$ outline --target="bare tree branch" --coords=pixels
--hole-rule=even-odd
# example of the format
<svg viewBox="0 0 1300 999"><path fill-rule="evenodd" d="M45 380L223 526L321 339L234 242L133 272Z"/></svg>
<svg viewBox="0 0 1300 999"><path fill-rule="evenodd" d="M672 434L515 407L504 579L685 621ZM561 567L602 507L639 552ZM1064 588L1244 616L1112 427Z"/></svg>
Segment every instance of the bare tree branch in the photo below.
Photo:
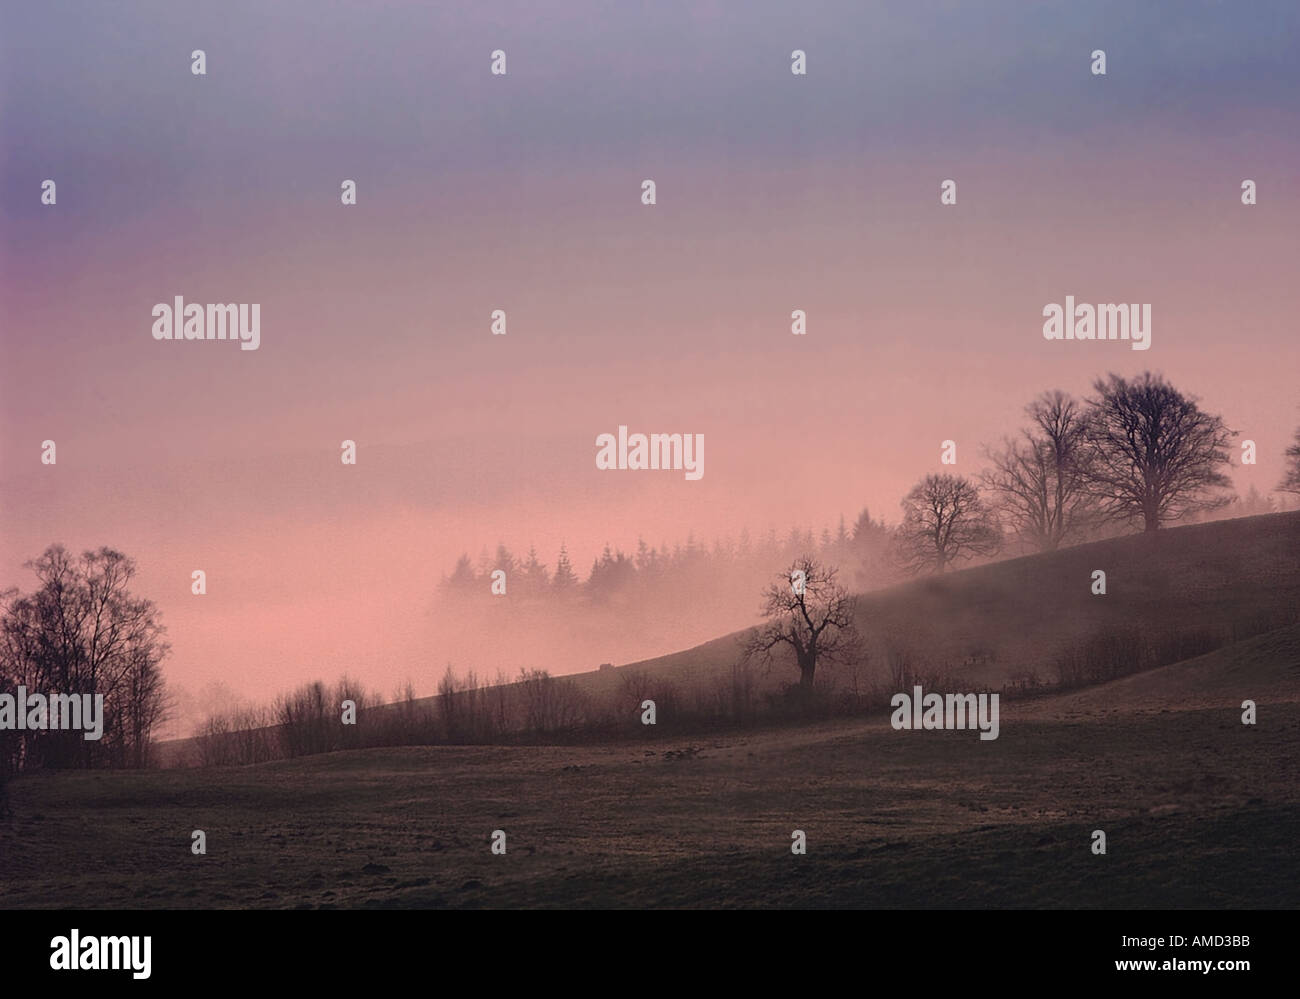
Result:
<svg viewBox="0 0 1300 999"><path fill-rule="evenodd" d="M742 658L745 663L756 660L770 666L783 646L792 653L800 673L800 687L806 691L812 687L817 666L849 663L861 655L861 643L855 624L856 599L836 582L837 570L806 556L795 560L787 571L765 591L761 613L768 623L753 630L744 644Z"/></svg>

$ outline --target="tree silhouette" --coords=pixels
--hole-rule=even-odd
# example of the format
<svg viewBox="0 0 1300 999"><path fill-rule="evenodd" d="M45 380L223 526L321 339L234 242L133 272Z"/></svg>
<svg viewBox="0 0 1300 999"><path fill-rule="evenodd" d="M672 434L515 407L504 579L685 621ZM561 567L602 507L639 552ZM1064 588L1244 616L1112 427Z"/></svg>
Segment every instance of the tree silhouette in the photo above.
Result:
<svg viewBox="0 0 1300 999"><path fill-rule="evenodd" d="M521 582L524 595L530 597L539 597L544 596L550 582L550 575L545 565L539 561L535 548L530 544L527 560L520 567Z"/></svg>
<svg viewBox="0 0 1300 999"><path fill-rule="evenodd" d="M1082 405L1061 391L1046 392L1025 408L1031 422L1018 439L1005 439L1001 448L986 453L992 467L981 474L983 485L993 493L995 504L1019 537L1040 551L1053 551L1072 538L1091 519L1087 501L1087 421Z"/></svg>
<svg viewBox="0 0 1300 999"><path fill-rule="evenodd" d="M555 571L552 580L552 591L561 595L567 595L572 593L576 590L578 583L577 577L572 567L566 547L562 542L559 552Z"/></svg>
<svg viewBox="0 0 1300 999"><path fill-rule="evenodd" d="M508 580L513 580L517 567L516 560L505 544L499 542L496 552L495 561L492 567L493 570L501 570L505 572Z"/></svg>
<svg viewBox="0 0 1300 999"><path fill-rule="evenodd" d="M742 656L746 663L756 660L769 664L779 650L787 649L793 653L800 675L800 688L806 692L811 689L818 664L846 664L861 654L860 642L854 621L856 600L836 583L836 569L807 556L793 560L789 570L766 590L761 613L768 623L754 630L744 644Z"/></svg>
<svg viewBox="0 0 1300 999"><path fill-rule="evenodd" d="M450 576L444 581L443 586L444 591L457 594L466 595L472 593L478 579L468 554L462 554L458 560Z"/></svg>
<svg viewBox="0 0 1300 999"><path fill-rule="evenodd" d="M1300 494L1300 428L1296 429L1294 443L1285 451L1286 461L1286 468L1283 480L1278 486L1279 490L1296 494Z"/></svg>
<svg viewBox="0 0 1300 999"><path fill-rule="evenodd" d="M25 564L36 574L40 587L29 595L6 593L0 625L0 677L33 693L103 696L103 732L100 740L85 740L83 731L50 729L25 732L24 744L17 748L24 765L41 764L52 766L145 765L155 725L162 720L166 701L160 665L169 650L153 602L133 596L127 588L136 572L135 562L109 547L85 552L77 559L59 545L52 545L38 558Z"/></svg>
<svg viewBox="0 0 1300 999"><path fill-rule="evenodd" d="M1088 464L1089 489L1104 514L1116 519L1142 521L1146 533L1196 512L1219 508L1232 499L1218 492L1231 484L1223 469L1231 466L1227 450L1236 432L1228 430L1220 417L1203 413L1192 397L1185 396L1159 377L1147 372L1130 381L1113 374L1094 383L1097 396L1089 401Z"/></svg>
<svg viewBox="0 0 1300 999"><path fill-rule="evenodd" d="M977 485L968 479L950 474L930 474L916 485L901 502L905 518L897 531L898 559L909 571L942 573L950 564L978 556L995 554L1001 546L1001 537L991 513L983 503Z"/></svg>

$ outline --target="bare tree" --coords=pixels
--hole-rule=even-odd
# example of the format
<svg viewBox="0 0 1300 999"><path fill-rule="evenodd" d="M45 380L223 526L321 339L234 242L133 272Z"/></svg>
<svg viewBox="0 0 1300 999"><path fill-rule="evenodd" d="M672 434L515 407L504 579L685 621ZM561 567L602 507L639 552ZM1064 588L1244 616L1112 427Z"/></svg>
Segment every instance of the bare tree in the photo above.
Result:
<svg viewBox="0 0 1300 999"><path fill-rule="evenodd" d="M812 689L817 664L847 663L860 654L860 641L854 621L856 600L836 582L837 570L806 556L795 560L788 571L766 590L761 613L768 623L754 630L744 644L742 658L747 663L756 659L766 664L771 662L778 650L793 652L800 674L800 688L806 692Z"/></svg>
<svg viewBox="0 0 1300 999"><path fill-rule="evenodd" d="M10 774L22 769L25 741L22 737L24 733L7 727L0 728L0 818L5 815L5 784ZM0 654L0 692L15 691L18 683L17 677L12 671L12 663L8 655ZM19 591L12 588L0 593L0 606L9 606ZM0 642L8 639L0 630Z"/></svg>
<svg viewBox="0 0 1300 999"><path fill-rule="evenodd" d="M272 710L282 751L288 758L329 752L336 748L338 731L334 724L339 717L331 709L329 692L321 681L314 681L302 685L292 692L278 696Z"/></svg>
<svg viewBox="0 0 1300 999"><path fill-rule="evenodd" d="M620 675L619 692L620 699L638 710L642 702L652 694L653 681L650 675L643 670L627 670Z"/></svg>
<svg viewBox="0 0 1300 999"><path fill-rule="evenodd" d="M1096 398L1089 400L1088 468L1089 486L1101 511L1116 520L1141 520L1147 533L1193 513L1218 508L1232 499L1220 492L1231 484L1223 469L1230 466L1228 448L1237 432L1228 430L1220 417L1201 412L1195 399L1182 394L1156 375L1146 372L1131 381L1113 374L1094 383Z"/></svg>
<svg viewBox="0 0 1300 999"><path fill-rule="evenodd" d="M229 765L235 761L232 737L232 719L228 712L218 711L209 716L202 724L193 739L197 752L199 765L205 767Z"/></svg>
<svg viewBox="0 0 1300 999"><path fill-rule="evenodd" d="M581 691L567 678L556 678L544 670L521 668L517 685L523 700L526 720L525 725L527 733L534 735L553 733L577 727L582 722L584 705Z"/></svg>
<svg viewBox="0 0 1300 999"><path fill-rule="evenodd" d="M136 768L143 768L153 763L153 731L171 715L173 702L167 690L155 656L157 651L147 645L132 648L131 653L132 660L123 680L120 713L123 752L129 765Z"/></svg>
<svg viewBox="0 0 1300 999"><path fill-rule="evenodd" d="M452 743L458 743L465 739L464 724L462 720L462 701L457 698L458 683L452 666L449 662L438 686L437 706L441 715L446 741Z"/></svg>
<svg viewBox="0 0 1300 999"><path fill-rule="evenodd" d="M1284 478L1277 488L1281 491L1300 494L1300 428L1297 428L1293 444L1286 451L1286 468Z"/></svg>
<svg viewBox="0 0 1300 999"><path fill-rule="evenodd" d="M363 745L363 733L368 726L369 719L369 709L379 701L377 697L372 700L364 688L362 682L344 674L337 682L333 691L332 706L339 723L337 743L342 748L357 748ZM355 714L351 724L343 724L343 704L348 701L352 702Z"/></svg>
<svg viewBox="0 0 1300 999"><path fill-rule="evenodd" d="M127 589L137 570L134 561L107 547L74 557L60 545L52 545L38 558L25 564L36 574L41 587L26 596L13 591L5 595L0 620L0 673L33 691L50 694L103 696L103 738L85 741L83 732L55 730L24 733L23 760L55 766L144 765L155 725L161 720L167 702L159 666L169 651L153 602L133 596Z"/></svg>
<svg viewBox="0 0 1300 999"><path fill-rule="evenodd" d="M915 486L901 502L904 514L897 536L900 562L910 571L942 573L951 564L976 557L995 554L1000 548L1002 539L992 514L982 501L977 485L969 479L949 474L927 476Z"/></svg>
<svg viewBox="0 0 1300 999"><path fill-rule="evenodd" d="M1045 393L1025 407L1030 423L1018 439L1004 439L1001 449L985 451L992 467L981 474L982 484L994 493L996 507L1019 537L1041 551L1053 551L1076 536L1090 520L1087 489L1087 423L1081 403L1058 390Z"/></svg>

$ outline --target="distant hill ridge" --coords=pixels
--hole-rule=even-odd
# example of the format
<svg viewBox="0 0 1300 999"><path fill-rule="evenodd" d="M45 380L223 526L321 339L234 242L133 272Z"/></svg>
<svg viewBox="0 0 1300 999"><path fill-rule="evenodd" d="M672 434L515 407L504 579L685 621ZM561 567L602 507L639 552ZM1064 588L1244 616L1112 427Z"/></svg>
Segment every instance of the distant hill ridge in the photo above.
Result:
<svg viewBox="0 0 1300 999"><path fill-rule="evenodd" d="M1134 627L1146 633L1194 632L1221 633L1223 644L1300 621L1300 510L1165 529L991 563L862 594L858 600L858 624L870 647L870 675L878 681L888 677L890 651L908 653L917 667L954 673L972 682L998 688L1023 673L1034 672L1045 682L1054 682L1053 661L1066 648L1096 633ZM734 633L684 651L619 667L650 672L666 671L684 681L732 668L740 633ZM1106 595L1092 594L1093 570L1106 572Z"/></svg>
<svg viewBox="0 0 1300 999"><path fill-rule="evenodd" d="M1171 528L991 563L859 595L858 624L867 644L869 659L856 681L867 686L889 684L891 663L903 658L915 674L960 682L963 690L1006 688L1031 675L1046 687L1057 684L1056 659L1098 636L1189 643L1193 651L1164 660L1192 662L1187 672L1164 667L1069 695L1088 713L1114 703L1116 685L1152 701L1151 684L1178 683L1162 696L1170 703L1190 704L1198 682L1207 685L1202 700L1226 695L1225 671L1245 655L1276 698L1291 699L1278 679L1300 641L1300 511ZM620 690L629 673L640 673L690 690L731 676L743 630L667 656L571 675L571 680L596 698ZM159 744L163 764L193 756L193 739ZM793 668L755 677L759 689L775 690L798 677ZM1093 595L1093 572L1106 572L1106 594ZM839 686L847 682L842 668L823 672ZM437 698L419 698L414 706L427 710ZM1065 704L1059 695L1049 699L1053 705Z"/></svg>

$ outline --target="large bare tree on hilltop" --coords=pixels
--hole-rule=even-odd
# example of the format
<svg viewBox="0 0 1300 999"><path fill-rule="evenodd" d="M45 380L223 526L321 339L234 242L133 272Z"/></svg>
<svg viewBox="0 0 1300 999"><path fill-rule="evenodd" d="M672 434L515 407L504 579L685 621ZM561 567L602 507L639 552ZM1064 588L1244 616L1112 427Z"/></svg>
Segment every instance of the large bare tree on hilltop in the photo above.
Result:
<svg viewBox="0 0 1300 999"><path fill-rule="evenodd" d="M1059 390L1042 394L1024 409L1031 422L1018 439L1005 438L1000 448L986 452L992 467L981 474L982 484L992 492L996 507L1016 534L1039 551L1053 551L1077 538L1093 518L1088 507L1088 461L1087 444L1088 422L1082 404Z"/></svg>
<svg viewBox="0 0 1300 999"><path fill-rule="evenodd" d="M1222 492L1231 485L1225 470L1231 466L1228 450L1236 433L1226 427L1221 417L1202 412L1195 399L1184 395L1157 375L1146 372L1130 381L1114 374L1095 382L1096 397L1089 400L1088 469L1091 490L1101 511L1115 519L1140 521L1147 533L1194 513L1224 506L1231 498Z"/></svg>
<svg viewBox="0 0 1300 999"><path fill-rule="evenodd" d="M995 554L1001 547L1002 538L992 513L983 502L976 484L969 479L949 474L930 474L916 485L901 502L905 517L896 534L899 561L908 571L941 573L951 564L974 557Z"/></svg>

